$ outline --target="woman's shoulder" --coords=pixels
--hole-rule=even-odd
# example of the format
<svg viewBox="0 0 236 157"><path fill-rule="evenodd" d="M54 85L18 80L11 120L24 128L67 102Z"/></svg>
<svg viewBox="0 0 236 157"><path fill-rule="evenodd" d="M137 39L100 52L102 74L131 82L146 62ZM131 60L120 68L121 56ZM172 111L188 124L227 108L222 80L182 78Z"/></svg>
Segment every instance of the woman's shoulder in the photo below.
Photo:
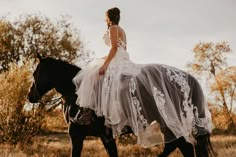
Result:
<svg viewBox="0 0 236 157"><path fill-rule="evenodd" d="M120 26L116 25L113 25L109 27L109 30L110 34L114 33L112 34L119 32L120 29L118 27Z"/></svg>
<svg viewBox="0 0 236 157"><path fill-rule="evenodd" d="M109 27L110 33L112 31L125 32L123 28L121 26L117 25L113 25Z"/></svg>

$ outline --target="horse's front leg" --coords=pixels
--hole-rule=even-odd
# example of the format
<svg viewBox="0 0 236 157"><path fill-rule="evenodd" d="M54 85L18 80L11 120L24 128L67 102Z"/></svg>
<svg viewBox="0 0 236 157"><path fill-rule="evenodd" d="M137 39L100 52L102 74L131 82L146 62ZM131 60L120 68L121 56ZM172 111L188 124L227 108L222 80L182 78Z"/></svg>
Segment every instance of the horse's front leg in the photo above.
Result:
<svg viewBox="0 0 236 157"><path fill-rule="evenodd" d="M183 155L185 157L194 157L194 150L192 144L186 142L184 138L185 137L181 137L169 143L166 143L165 146L164 151L157 157L166 157L171 153L178 147Z"/></svg>
<svg viewBox="0 0 236 157"><path fill-rule="evenodd" d="M173 141L169 143L166 143L163 151L160 155L157 156L159 157L168 157L170 153L171 153L177 148L177 144L176 141Z"/></svg>
<svg viewBox="0 0 236 157"><path fill-rule="evenodd" d="M184 138L185 137L182 137L178 139L178 147L183 155L185 157L194 157L194 148L192 144L187 142L186 141ZM207 157L207 153L206 156Z"/></svg>
<svg viewBox="0 0 236 157"><path fill-rule="evenodd" d="M82 132L79 132L80 129L78 128L81 127L75 124L71 123L69 126L69 134L71 142L71 157L80 157L81 155L82 150L83 146L83 141L86 135Z"/></svg>

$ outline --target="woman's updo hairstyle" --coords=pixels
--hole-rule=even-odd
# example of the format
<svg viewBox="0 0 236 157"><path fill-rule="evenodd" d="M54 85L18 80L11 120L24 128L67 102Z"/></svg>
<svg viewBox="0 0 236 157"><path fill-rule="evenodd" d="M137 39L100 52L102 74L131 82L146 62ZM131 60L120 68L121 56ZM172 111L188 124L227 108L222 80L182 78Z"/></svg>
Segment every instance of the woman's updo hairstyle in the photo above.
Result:
<svg viewBox="0 0 236 157"><path fill-rule="evenodd" d="M109 24L108 28L109 27L112 25L118 25L120 20L120 10L116 7L112 8L107 10L109 11L106 12L107 16L109 19L110 24Z"/></svg>

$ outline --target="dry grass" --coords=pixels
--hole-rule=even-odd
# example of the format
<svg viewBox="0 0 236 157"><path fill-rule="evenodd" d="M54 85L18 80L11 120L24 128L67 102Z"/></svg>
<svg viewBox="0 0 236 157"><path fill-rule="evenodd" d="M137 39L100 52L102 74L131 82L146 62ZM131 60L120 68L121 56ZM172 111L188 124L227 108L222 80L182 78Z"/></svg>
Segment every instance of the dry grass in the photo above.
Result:
<svg viewBox="0 0 236 157"><path fill-rule="evenodd" d="M28 111L24 108L27 101L27 96L29 87L30 88L32 81L31 77L31 72L29 69L29 64L25 64L19 68L17 65L12 64L10 70L0 74L0 142L7 142L13 144L20 142L30 142L34 135L41 129L43 117L43 112L37 109L32 110Z"/></svg>
<svg viewBox="0 0 236 157"><path fill-rule="evenodd" d="M69 157L70 153L70 142L69 138L67 134L67 127L64 121L62 114L60 110L56 110L45 117L46 123L44 127L48 130L42 135L35 137L33 144L12 146L7 144L0 144L0 157ZM133 144L135 140L130 140L130 138L123 138L121 139L117 139L116 143L117 143L119 155L121 157L153 157L158 155L162 150L164 146L159 146L146 149L138 145ZM236 151L236 135L228 135L221 132L221 135L215 135L211 138L213 145L214 149L218 152L218 157L235 157ZM84 141L84 145L82 153L82 157L106 157L108 156L103 145L99 138L89 137ZM181 152L177 148L169 157L182 157Z"/></svg>
<svg viewBox="0 0 236 157"><path fill-rule="evenodd" d="M18 145L14 147L6 144L0 144L0 156L3 157L62 157L68 157L70 153L70 143L68 135L65 133L54 133L36 137L34 141L36 141L31 145L25 146ZM236 136L232 135L216 135L211 138L214 148L217 152L219 157L234 157L236 153ZM117 142L118 146L119 156L122 157L153 157L158 155L162 150L162 146L159 146L146 149L141 147L138 145L128 144L124 144ZM82 153L82 157L104 157L108 156L103 146L101 141L97 138L93 138L89 137L84 142L84 147ZM179 150L175 150L169 157L181 157Z"/></svg>

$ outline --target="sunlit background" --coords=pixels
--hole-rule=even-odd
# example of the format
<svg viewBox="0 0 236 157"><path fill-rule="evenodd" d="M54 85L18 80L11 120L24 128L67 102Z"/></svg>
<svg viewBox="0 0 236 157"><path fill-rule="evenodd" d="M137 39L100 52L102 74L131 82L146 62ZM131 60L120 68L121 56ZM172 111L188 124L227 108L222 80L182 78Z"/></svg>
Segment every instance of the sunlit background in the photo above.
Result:
<svg viewBox="0 0 236 157"><path fill-rule="evenodd" d="M105 11L112 7L119 7L121 11L121 18L120 25L125 29L128 40L128 51L133 61L137 63L161 63L171 65L185 70L186 63L193 61L193 55L192 50L195 44L206 41L218 42L223 41L229 42L231 49L236 52L236 22L235 18L236 12L236 0L147 0L146 1L140 0L79 0L0 0L0 16L10 15L16 16L22 13L39 13L52 18L56 18L62 15L67 15L71 17L71 21L77 26L80 31L82 40L86 42L86 47L95 52L96 57L101 57L105 55L109 52L109 48L105 46L102 37L106 30L105 17ZM228 62L232 65L235 65L236 59L236 54L234 53L229 56Z"/></svg>

